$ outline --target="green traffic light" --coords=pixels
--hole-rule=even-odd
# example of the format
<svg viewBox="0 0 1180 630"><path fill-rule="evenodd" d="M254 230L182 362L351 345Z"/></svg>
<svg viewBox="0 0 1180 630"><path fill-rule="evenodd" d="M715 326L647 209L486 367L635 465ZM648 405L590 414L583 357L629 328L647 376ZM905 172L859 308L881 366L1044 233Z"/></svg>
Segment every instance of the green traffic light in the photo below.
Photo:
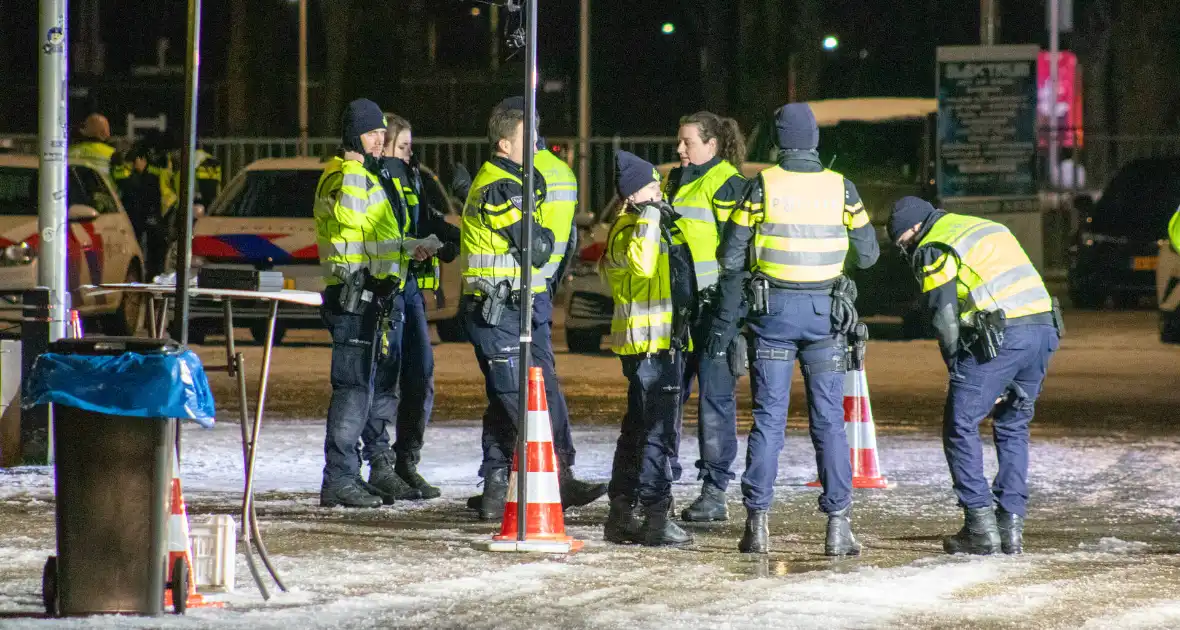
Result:
<svg viewBox="0 0 1180 630"><path fill-rule="evenodd" d="M675 31L675 26L672 22L667 22L662 25L661 32L666 35L672 35Z"/></svg>

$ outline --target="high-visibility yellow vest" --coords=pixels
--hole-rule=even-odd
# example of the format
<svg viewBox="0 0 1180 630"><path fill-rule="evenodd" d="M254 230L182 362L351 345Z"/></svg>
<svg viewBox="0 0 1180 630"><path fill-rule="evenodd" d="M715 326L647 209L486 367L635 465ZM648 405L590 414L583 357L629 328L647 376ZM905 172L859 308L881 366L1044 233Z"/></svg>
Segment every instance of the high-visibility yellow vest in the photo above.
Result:
<svg viewBox="0 0 1180 630"><path fill-rule="evenodd" d="M671 202L674 208L681 216L676 223L685 238L692 255L698 290L710 287L718 283L719 269L716 252L720 243L719 230L728 220L734 204L720 205L714 203L714 197L719 189L733 176L739 174L735 166L723 160L698 179L680 186ZM670 182L664 182L666 191Z"/></svg>
<svg viewBox="0 0 1180 630"><path fill-rule="evenodd" d="M622 212L611 227L600 269L604 281L610 286L614 304L611 326L611 344L613 352L620 355L630 355L652 353L671 348L674 314L668 241L661 237L660 212L653 206L644 206L641 214Z"/></svg>
<svg viewBox="0 0 1180 630"><path fill-rule="evenodd" d="M200 180L211 181L216 182L219 190L222 179L222 169L220 164L215 160L211 154L201 149L194 150L194 161L196 165L195 172L195 179ZM179 158L173 162L177 170L171 173L170 185L174 191L180 191L180 185Z"/></svg>
<svg viewBox="0 0 1180 630"><path fill-rule="evenodd" d="M464 208L461 224L460 255L463 294L482 295L482 291L477 288L477 279L482 279L494 285L507 280L513 290L520 290L520 265L507 238L497 232L522 220L524 211L507 199L492 209L496 214L486 213L483 204L483 194L488 187L506 178L521 185L521 179L489 161L484 163L473 182ZM532 293L539 293L547 290L547 280L540 270L534 270L531 277Z"/></svg>
<svg viewBox="0 0 1180 630"><path fill-rule="evenodd" d="M339 284L352 273L366 267L375 279L395 277L404 280L407 257L402 247L403 233L384 188L376 176L366 170L361 163L336 157L329 162L318 183L314 211L318 247L324 282L328 285Z"/></svg>
<svg viewBox="0 0 1180 630"><path fill-rule="evenodd" d="M1019 243L1005 225L967 215L947 214L936 221L917 247L938 243L948 247L949 251L919 270L922 292L928 292L955 279L961 320L971 325L973 315L979 311L1004 311L1007 320L1052 311L1052 301L1040 275Z"/></svg>
<svg viewBox="0 0 1180 630"><path fill-rule="evenodd" d="M1169 234L1169 238L1173 248L1180 252L1180 210L1178 210L1170 220L1168 230Z"/></svg>
<svg viewBox="0 0 1180 630"><path fill-rule="evenodd" d="M439 286L440 270L440 262L438 256L433 256L422 264L415 273L417 285L420 290L437 290ZM396 182L407 213L407 223L403 230L408 229L409 213L412 206L419 206L418 211L419 222L426 210L420 207L420 198L410 182L400 180Z"/></svg>
<svg viewBox="0 0 1180 630"><path fill-rule="evenodd" d="M552 280L567 252L569 244L569 238L577 209L578 193L578 185L575 174L565 162L548 150L540 150L534 156L535 165L545 182L546 191L544 200L540 207L539 218L542 225L553 232L555 240L553 251L549 261L541 270L546 280Z"/></svg>
<svg viewBox="0 0 1180 630"><path fill-rule="evenodd" d="M833 171L803 172L788 171L776 165L762 172L763 212L747 215L743 212L736 220L740 225L750 220L755 231L752 270L783 282L812 283L829 281L841 276L849 247L848 230L863 226L869 220L864 212L852 214L845 204L844 176Z"/></svg>
<svg viewBox="0 0 1180 630"><path fill-rule="evenodd" d="M85 163L102 172L111 173L111 162L115 152L115 148L104 142L93 140L84 140L70 145L68 157L71 162Z"/></svg>

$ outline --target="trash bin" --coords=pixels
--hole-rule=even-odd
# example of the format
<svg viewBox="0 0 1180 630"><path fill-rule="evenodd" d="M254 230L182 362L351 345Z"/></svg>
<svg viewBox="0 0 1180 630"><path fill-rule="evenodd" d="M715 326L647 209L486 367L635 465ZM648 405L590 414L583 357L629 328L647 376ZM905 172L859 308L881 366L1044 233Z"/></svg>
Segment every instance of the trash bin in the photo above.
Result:
<svg viewBox="0 0 1180 630"><path fill-rule="evenodd" d="M39 357L27 384L25 405L54 403L53 430L55 449L57 556L48 559L43 578L43 593L47 614L58 616L121 614L159 615L163 610L167 554L166 536L173 460L178 420L190 419L211 427L213 418L213 401L199 357L170 340L109 337L91 337L54 342L49 353ZM181 594L177 611L183 611L184 589Z"/></svg>

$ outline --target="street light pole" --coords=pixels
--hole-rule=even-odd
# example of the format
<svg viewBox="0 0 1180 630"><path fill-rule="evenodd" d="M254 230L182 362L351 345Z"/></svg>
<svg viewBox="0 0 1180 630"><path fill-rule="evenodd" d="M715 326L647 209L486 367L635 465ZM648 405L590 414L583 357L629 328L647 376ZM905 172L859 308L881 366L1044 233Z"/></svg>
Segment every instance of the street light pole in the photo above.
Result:
<svg viewBox="0 0 1180 630"><path fill-rule="evenodd" d="M998 4L1000 0L980 0L980 10L981 14L980 27L980 39L982 45L991 46L996 45L996 37L998 17Z"/></svg>
<svg viewBox="0 0 1180 630"><path fill-rule="evenodd" d="M298 12L299 16L298 72L299 92L298 96L299 118L299 155L304 156L308 154L309 125L308 120L308 70L307 66L308 44L308 29L307 0L299 0Z"/></svg>
<svg viewBox="0 0 1180 630"><path fill-rule="evenodd" d="M175 228L178 235L175 286L175 312L172 324L171 337L182 345L187 345L190 303L189 296L189 279L192 247L193 201L195 194L195 173L194 154L196 146L198 102L199 59L201 24L201 0L188 0L188 12L185 69L185 104L184 133L180 169L180 203L175 212Z"/></svg>
<svg viewBox="0 0 1180 630"><path fill-rule="evenodd" d="M68 91L67 57L68 49L68 0L40 0L39 25L39 91L38 125L39 129L38 230L40 242L38 246L38 285L49 289L49 340L54 341L65 336L70 299L67 277L67 243L69 234L67 221Z"/></svg>
<svg viewBox="0 0 1180 630"><path fill-rule="evenodd" d="M1059 145L1057 107L1058 103L1059 63L1060 0L1049 0L1049 48L1049 74L1050 90L1049 103L1048 156L1049 180L1055 187L1060 183L1059 162Z"/></svg>
<svg viewBox="0 0 1180 630"><path fill-rule="evenodd" d="M580 0L579 37L579 92L578 137L578 155L579 208L584 211L590 209L590 174L589 139L591 131L590 72L590 0Z"/></svg>
<svg viewBox="0 0 1180 630"><path fill-rule="evenodd" d="M527 469L529 374L531 362L532 328L532 298L531 281L533 271L531 257L536 199L535 164L536 141L537 32L538 0L527 0L524 110L523 133L524 151L523 232L520 256L521 277L520 282L520 342L517 441L515 452L518 466L517 481L517 523L518 541L524 541L527 534Z"/></svg>

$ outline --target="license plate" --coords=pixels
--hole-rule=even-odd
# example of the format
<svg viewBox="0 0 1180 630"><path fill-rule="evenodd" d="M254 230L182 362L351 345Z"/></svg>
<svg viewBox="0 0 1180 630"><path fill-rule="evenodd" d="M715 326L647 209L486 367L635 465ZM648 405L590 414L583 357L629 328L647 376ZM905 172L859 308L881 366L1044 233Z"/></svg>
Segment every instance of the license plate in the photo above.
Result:
<svg viewBox="0 0 1180 630"><path fill-rule="evenodd" d="M1138 271L1153 271L1157 269L1158 263L1158 256L1139 256L1133 258L1132 262L1133 270Z"/></svg>
<svg viewBox="0 0 1180 630"><path fill-rule="evenodd" d="M294 290L296 287L294 278L284 278L284 289Z"/></svg>

